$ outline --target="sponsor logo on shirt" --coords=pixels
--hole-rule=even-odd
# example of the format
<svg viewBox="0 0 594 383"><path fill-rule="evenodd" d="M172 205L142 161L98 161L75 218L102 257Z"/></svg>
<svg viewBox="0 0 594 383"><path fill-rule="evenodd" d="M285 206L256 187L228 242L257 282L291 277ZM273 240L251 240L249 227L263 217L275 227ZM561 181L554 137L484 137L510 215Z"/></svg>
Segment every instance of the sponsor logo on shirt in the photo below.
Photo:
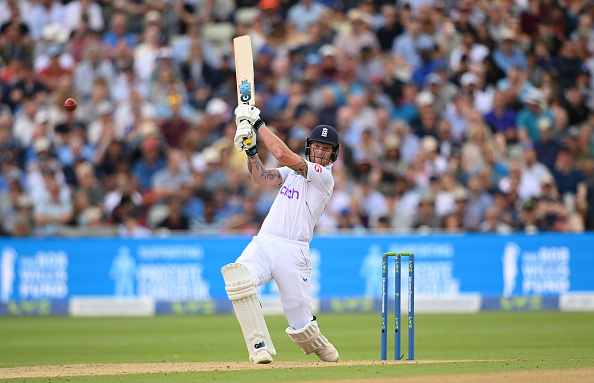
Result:
<svg viewBox="0 0 594 383"><path fill-rule="evenodd" d="M315 164L314 167L315 171L319 173L322 172L322 168L321 165L317 164Z"/></svg>
<svg viewBox="0 0 594 383"><path fill-rule="evenodd" d="M290 184L287 188L287 186L283 186L280 190L280 194L285 196L290 199L299 199L299 191L290 188L291 186Z"/></svg>

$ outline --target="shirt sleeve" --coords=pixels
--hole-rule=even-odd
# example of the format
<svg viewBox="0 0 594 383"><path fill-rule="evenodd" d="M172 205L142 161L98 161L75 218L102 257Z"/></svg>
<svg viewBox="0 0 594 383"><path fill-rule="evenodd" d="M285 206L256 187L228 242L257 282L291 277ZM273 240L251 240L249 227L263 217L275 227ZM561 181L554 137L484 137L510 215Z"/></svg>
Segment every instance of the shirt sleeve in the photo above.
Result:
<svg viewBox="0 0 594 383"><path fill-rule="evenodd" d="M285 167L278 168L279 172L280 172L283 183L285 182L288 176L292 170L288 167L285 166Z"/></svg>
<svg viewBox="0 0 594 383"><path fill-rule="evenodd" d="M334 185L334 180L332 174L330 170L318 164L307 161L308 169L307 181L312 184L315 189L323 193L331 193L333 189Z"/></svg>

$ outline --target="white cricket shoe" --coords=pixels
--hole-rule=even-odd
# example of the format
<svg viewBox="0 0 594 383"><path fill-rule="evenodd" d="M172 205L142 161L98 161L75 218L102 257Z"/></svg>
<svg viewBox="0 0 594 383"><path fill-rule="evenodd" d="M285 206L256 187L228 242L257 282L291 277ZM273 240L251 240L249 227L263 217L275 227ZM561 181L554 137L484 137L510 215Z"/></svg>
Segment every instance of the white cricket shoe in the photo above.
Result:
<svg viewBox="0 0 594 383"><path fill-rule="evenodd" d="M263 349L258 351L255 355L253 359L253 363L256 364L268 364L272 362L273 360L272 355L265 349Z"/></svg>
<svg viewBox="0 0 594 383"><path fill-rule="evenodd" d="M315 354L318 356L320 360L327 362L337 362L339 358L339 354L335 347L330 343L329 344L329 341L327 346L319 350L315 351Z"/></svg>

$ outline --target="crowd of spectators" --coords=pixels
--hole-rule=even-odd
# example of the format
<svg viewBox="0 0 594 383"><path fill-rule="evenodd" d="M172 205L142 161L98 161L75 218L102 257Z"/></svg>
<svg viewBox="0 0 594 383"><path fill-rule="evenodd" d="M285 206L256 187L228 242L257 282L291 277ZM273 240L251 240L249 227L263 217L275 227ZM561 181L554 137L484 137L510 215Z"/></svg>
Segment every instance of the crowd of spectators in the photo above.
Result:
<svg viewBox="0 0 594 383"><path fill-rule="evenodd" d="M594 6L589 0L413 0L404 1L294 0L0 0L0 234L16 236L116 233L123 236L144 237L163 230L191 230L195 232L257 231L279 190L252 184L246 165L246 155L234 150L236 92L232 37L249 33L254 49L256 101L264 120L295 152L303 153L306 136L317 123L336 126L343 145L333 170L337 186L316 230L432 230L485 232L538 231L577 232L594 229ZM62 103L71 96L79 102L75 112L66 111ZM277 165L262 145L259 150L268 168Z"/></svg>

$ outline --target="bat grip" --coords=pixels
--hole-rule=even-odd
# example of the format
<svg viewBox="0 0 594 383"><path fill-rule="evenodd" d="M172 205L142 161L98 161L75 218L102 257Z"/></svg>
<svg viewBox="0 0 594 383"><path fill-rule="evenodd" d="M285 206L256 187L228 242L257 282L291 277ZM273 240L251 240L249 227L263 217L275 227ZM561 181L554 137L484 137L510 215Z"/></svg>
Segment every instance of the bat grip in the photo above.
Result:
<svg viewBox="0 0 594 383"><path fill-rule="evenodd" d="M252 139L251 137L249 138L244 139L244 143L247 145L251 145L252 143ZM243 121L247 121L245 120L240 120Z"/></svg>

